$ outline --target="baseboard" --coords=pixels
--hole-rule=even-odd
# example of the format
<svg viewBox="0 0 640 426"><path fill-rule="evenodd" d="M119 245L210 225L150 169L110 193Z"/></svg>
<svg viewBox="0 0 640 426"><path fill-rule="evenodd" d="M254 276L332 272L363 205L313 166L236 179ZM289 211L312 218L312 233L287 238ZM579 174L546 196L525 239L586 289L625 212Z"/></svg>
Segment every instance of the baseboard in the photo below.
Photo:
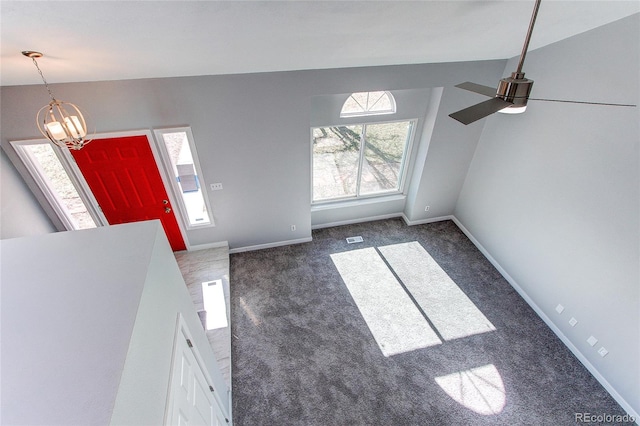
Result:
<svg viewBox="0 0 640 426"><path fill-rule="evenodd" d="M283 246L302 243L311 242L313 238L309 237L304 238L296 239L263 244L241 247L230 249L229 252L231 254L249 251L253 251L258 250Z"/></svg>
<svg viewBox="0 0 640 426"><path fill-rule="evenodd" d="M520 286L492 256L472 234L455 216L449 217L458 227L472 242L527 303L545 323L560 339L563 343L578 359L625 411L637 421L640 417L638 413L627 402L589 361L570 340L553 322Z"/></svg>
<svg viewBox="0 0 640 426"><path fill-rule="evenodd" d="M219 242L209 243L205 244L193 245L188 246L187 251L191 252L192 251L204 250L206 249L219 248L228 247L228 242L226 241L223 241Z"/></svg>
<svg viewBox="0 0 640 426"><path fill-rule="evenodd" d="M374 221L395 218L399 217L403 217L404 215L400 213L394 213L390 214L361 218L347 220L335 222L320 224L316 225L312 225L312 230L319 229L340 226Z"/></svg>
<svg viewBox="0 0 640 426"><path fill-rule="evenodd" d="M413 221L408 219L408 217L403 213L401 216L405 223L410 226L417 225L425 224L449 220L453 220L455 218L451 215L449 215L431 218L416 220Z"/></svg>

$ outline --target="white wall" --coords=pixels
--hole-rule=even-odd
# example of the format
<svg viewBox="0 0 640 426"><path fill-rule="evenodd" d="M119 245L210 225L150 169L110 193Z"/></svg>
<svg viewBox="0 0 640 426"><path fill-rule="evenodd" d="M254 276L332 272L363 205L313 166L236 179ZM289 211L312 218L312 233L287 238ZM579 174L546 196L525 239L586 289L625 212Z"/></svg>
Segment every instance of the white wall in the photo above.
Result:
<svg viewBox="0 0 640 426"><path fill-rule="evenodd" d="M151 249L160 225L149 222L71 232L64 232L1 241L1 309L2 315L1 382L2 394L0 423L5 424L63 425L76 424L108 424L117 392L151 255Z"/></svg>
<svg viewBox="0 0 640 426"><path fill-rule="evenodd" d="M13 166L4 152L0 151L0 221L0 239L4 239L50 233L56 231L56 229L44 212L20 175Z"/></svg>
<svg viewBox="0 0 640 426"><path fill-rule="evenodd" d="M434 117L426 120L422 135L425 152L418 154L420 163L416 164L416 169L409 193L410 194L404 214L411 224L452 214L484 124L483 120L475 126L465 126L452 119L447 115L476 103L487 99L483 96L450 86L467 81L493 86L501 75L496 78L488 78L482 75L471 76L465 80L459 80L441 89L440 97L433 100L439 106ZM425 206L429 206L429 212L425 211Z"/></svg>
<svg viewBox="0 0 640 426"><path fill-rule="evenodd" d="M127 355L114 406L110 424L119 426L128 425L163 425L170 380L174 340L178 314L181 314L190 332L192 341L203 358L217 393L229 413L230 409L229 394L212 350L170 247L159 223L156 221L156 236L145 279L146 283L143 290Z"/></svg>
<svg viewBox="0 0 640 426"><path fill-rule="evenodd" d="M205 183L221 182L225 189L209 193L216 227L187 232L191 245L228 241L231 249L311 237L310 187L310 146L311 100L314 96L372 90L410 90L449 86L469 79L490 85L501 75L505 60L468 63L426 64L361 68L137 80L51 85L53 92L61 99L73 101L89 113L99 132L106 132L188 125L192 128ZM429 162L438 166L436 176L415 178L420 182L420 192L449 214L453 211L456 196L439 188L444 183L462 181L480 132L463 129L446 119L436 123L435 138L430 141ZM1 144L6 145L9 140L38 137L32 115L48 100L43 85L1 87ZM453 89L444 93L443 104L463 107L464 91ZM402 205L394 207L398 214L402 214ZM294 233L289 229L293 223L298 228Z"/></svg>
<svg viewBox="0 0 640 426"><path fill-rule="evenodd" d="M640 313L639 220L640 216L639 109L530 101L526 113L515 116L496 114L487 120L455 210L455 215L485 249L527 295L588 366L629 404L624 407L640 413ZM529 53L524 68L528 77L535 80L531 97L639 104L639 53L640 15L636 15ZM586 341L593 334L599 341L595 347L589 346ZM505 75L516 69L516 59L508 63ZM602 345L610 352L603 358L596 352ZM554 310L559 303L566 308L561 315ZM574 328L567 323L572 316L579 321Z"/></svg>
<svg viewBox="0 0 640 426"><path fill-rule="evenodd" d="M157 425L163 423L168 389L177 316L181 313L191 333L194 344L201 354L223 403L229 406L229 396L213 353L160 223L158 220L0 241L2 298L1 407L0 424L68 425L73 424Z"/></svg>

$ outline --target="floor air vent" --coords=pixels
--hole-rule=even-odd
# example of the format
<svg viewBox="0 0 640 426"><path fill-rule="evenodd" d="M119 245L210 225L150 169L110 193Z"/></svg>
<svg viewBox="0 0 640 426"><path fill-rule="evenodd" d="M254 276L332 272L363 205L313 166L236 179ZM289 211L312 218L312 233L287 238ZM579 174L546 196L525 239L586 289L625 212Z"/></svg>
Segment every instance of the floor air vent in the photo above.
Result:
<svg viewBox="0 0 640 426"><path fill-rule="evenodd" d="M354 237L350 237L346 238L347 243L349 243L350 244L363 242L363 238L360 236L356 236Z"/></svg>

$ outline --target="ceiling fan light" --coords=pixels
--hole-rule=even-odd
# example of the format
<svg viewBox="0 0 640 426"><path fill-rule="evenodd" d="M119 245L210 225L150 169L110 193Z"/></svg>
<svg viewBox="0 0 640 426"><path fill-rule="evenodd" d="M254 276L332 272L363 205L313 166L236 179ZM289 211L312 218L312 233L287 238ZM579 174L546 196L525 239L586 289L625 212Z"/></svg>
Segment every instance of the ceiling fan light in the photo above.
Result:
<svg viewBox="0 0 640 426"><path fill-rule="evenodd" d="M517 114L524 113L527 107L526 105L522 106L523 105L514 105L503 109L497 112L508 114Z"/></svg>

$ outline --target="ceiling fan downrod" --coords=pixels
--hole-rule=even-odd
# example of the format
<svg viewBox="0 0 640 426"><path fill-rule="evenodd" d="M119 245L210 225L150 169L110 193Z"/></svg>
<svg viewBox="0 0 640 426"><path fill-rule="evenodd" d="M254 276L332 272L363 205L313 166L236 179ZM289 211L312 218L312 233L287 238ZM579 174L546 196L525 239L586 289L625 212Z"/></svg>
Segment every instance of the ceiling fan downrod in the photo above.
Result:
<svg viewBox="0 0 640 426"><path fill-rule="evenodd" d="M523 47L516 72L518 74L522 73L523 77L522 69L526 55L535 23L540 5L542 0L536 0L536 1L532 15L529 25L527 33Z"/></svg>
<svg viewBox="0 0 640 426"><path fill-rule="evenodd" d="M541 2L541 0L536 0L525 40L516 71L512 73L510 77L506 77L501 79L498 84L496 96L514 105L504 110L504 112L523 110L526 105L533 85L533 81L524 77L525 73L522 70L525 58Z"/></svg>

